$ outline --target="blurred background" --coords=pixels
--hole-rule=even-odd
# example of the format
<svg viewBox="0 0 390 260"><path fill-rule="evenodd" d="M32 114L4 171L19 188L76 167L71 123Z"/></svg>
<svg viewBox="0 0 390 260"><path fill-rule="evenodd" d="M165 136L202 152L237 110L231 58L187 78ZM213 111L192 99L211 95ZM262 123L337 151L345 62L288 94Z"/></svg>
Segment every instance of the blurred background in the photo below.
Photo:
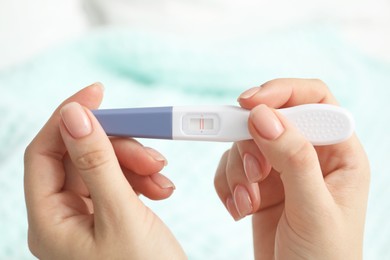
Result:
<svg viewBox="0 0 390 260"><path fill-rule="evenodd" d="M309 1L201 0L50 0L1 0L0 5L0 254L0 259L33 259L28 250L26 241L27 225L23 191L23 153L25 148L60 102L81 88L99 80L106 86L105 97L102 107L121 107L210 104L235 104L237 96L243 91L273 78L286 77L320 78L327 83L342 105L353 113L357 124L356 128L371 161L372 181L367 218L364 259L390 259L390 223L390 192L387 187L390 180L390 167L386 164L390 158L389 112L390 82L390 2L386 0ZM232 144L199 142L173 142L157 140L140 140L146 145L156 148L168 158L170 164L163 170L176 184L177 189L170 200L155 202L143 199L169 226L182 244L190 259L253 259L249 219L234 223L219 201L213 187L213 178L220 156Z"/></svg>

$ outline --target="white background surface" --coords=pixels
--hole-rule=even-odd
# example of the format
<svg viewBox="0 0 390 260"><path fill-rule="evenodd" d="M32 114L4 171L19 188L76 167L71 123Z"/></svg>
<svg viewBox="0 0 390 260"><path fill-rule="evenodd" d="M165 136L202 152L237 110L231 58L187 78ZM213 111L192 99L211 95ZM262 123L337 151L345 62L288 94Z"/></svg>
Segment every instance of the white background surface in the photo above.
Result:
<svg viewBox="0 0 390 260"><path fill-rule="evenodd" d="M22 62L47 48L78 36L96 25L108 24L123 25L152 30L176 32L181 34L192 33L206 38L208 33L224 35L233 33L237 34L250 32L257 33L271 30L275 28L318 23L327 23L335 25L340 28L345 38L367 54L382 60L390 61L390 0L372 0L316 1L305 0L289 1L285 0L267 1L245 0L241 1L205 0L197 1L159 0L69 0L65 1L57 0L1 0L0 5L0 69Z"/></svg>
<svg viewBox="0 0 390 260"><path fill-rule="evenodd" d="M149 0L128 1L124 0L69 0L65 1L55 0L0 0L0 70L20 64L47 50L83 35L95 27L108 24L183 35L193 35L204 38L217 35L222 38L229 34L240 36L250 33L259 34L281 28L296 28L319 24L327 24L338 29L344 39L371 58L390 63L390 1L383 0L343 1L311 1L307 0L291 1L284 0L268 1L178 0L167 1ZM245 247L247 240L236 234L249 233L249 219L234 224L216 197L211 184L212 174L218 162L218 157L227 146L222 144L191 143L191 150L186 142L171 144L149 140L144 142L170 156L167 171L180 185L172 199L162 202L149 202L153 207L164 213L164 219L169 223L174 223L178 237L189 238L186 245L194 259L204 259L205 254L219 255L222 260L231 251ZM377 177L372 185L377 189L372 191L372 212L369 217L370 225L368 245L376 251L369 251L369 256L390 255L387 245L389 225L385 225L390 207L386 204L388 196L386 183ZM18 109L18 93L15 99L9 99L3 94L0 98L0 105L12 105L11 112L1 122L11 127L17 126L10 140L5 133L1 149L4 154L12 154L7 144L15 144L27 132L32 135L31 130L27 128L38 123L28 121L40 117L44 120L43 115L29 117L22 108ZM188 95L171 90L140 89L136 89L138 96L157 98L166 95L170 98L163 101L168 103L179 102L207 103L207 98ZM353 74L347 76L365 79L367 88L353 90L360 93L359 97L363 104L370 104L374 108L370 110L362 108L360 116L377 109L373 101L377 94L374 87L387 88L383 85L371 86L369 79L351 70ZM0 181L0 188L8 188L11 193L16 191L15 185L21 185L22 169L10 167L21 163L21 156L11 156L7 161L0 174L8 173L11 177L20 174L19 178L5 185ZM386 144L387 136L381 136L387 128L382 127L385 119L379 127L365 128L370 132L368 145L371 151L379 144ZM110 105L127 104L126 96L120 96L127 90L127 86L118 86L106 94ZM13 206L22 205L23 197L22 192L12 197L15 201L0 203L0 207L6 204L10 212L15 212ZM382 169L388 153L376 153L375 158L376 168ZM22 233L3 236L3 240L26 243L18 238L26 235ZM200 230L197 226L201 220L213 226L214 230ZM8 217L19 223L25 223L26 219L24 214ZM180 196L186 192L192 193L187 204L183 204ZM169 206L180 205L176 215L172 216ZM204 216L199 221L199 212L213 212L211 217ZM189 170L186 162L189 158L197 162ZM244 260L251 256L250 249L244 251L247 255L240 255ZM41 106L47 108L47 103L54 102L42 99ZM194 152L207 151L210 156ZM235 101L229 100L220 100L220 102L230 103ZM204 221L206 217L208 221L215 221L214 225ZM386 100L385 95L379 94L381 100ZM54 88L47 95L59 91ZM24 147L17 147L21 154ZM201 187L202 193L198 193L197 187ZM22 96L22 101L31 97ZM238 259L236 255L231 255L232 259ZM380 176L381 172L375 172L376 176ZM51 111L39 111L48 114ZM79 87L72 85L72 90ZM207 168L207 175L202 176ZM227 240L218 241L221 237ZM0 164L4 162L0 156ZM190 179L189 174L196 177ZM0 90L6 88L0 85ZM232 234L237 237L228 237ZM3 126L0 131L5 131Z"/></svg>

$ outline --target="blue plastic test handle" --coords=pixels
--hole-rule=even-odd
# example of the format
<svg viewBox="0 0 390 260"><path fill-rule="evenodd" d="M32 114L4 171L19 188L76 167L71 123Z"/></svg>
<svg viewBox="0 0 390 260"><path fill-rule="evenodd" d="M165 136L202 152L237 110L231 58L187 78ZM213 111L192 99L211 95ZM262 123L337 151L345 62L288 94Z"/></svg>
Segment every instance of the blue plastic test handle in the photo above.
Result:
<svg viewBox="0 0 390 260"><path fill-rule="evenodd" d="M112 136L126 136L146 138L168 139L172 139L172 107L150 107L148 108L139 108L115 109L93 110L92 112L101 124L107 135Z"/></svg>

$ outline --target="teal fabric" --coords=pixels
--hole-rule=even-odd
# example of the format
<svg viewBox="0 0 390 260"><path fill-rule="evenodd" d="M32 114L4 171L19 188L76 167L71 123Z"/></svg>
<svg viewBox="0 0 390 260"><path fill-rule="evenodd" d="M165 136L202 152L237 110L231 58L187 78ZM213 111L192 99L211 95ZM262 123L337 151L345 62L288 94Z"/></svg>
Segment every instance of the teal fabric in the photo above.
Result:
<svg viewBox="0 0 390 260"><path fill-rule="evenodd" d="M390 248L386 245L390 239L390 205L387 184L390 180L388 161L390 153L389 121L390 64L367 57L342 39L337 29L330 26L313 25L305 27L285 28L271 32L225 37L208 37L182 36L164 33L135 31L122 28L106 28L92 32L82 38L47 51L36 57L29 62L0 72L0 110L1 114L0 143L0 259L31 259L26 244L27 225L23 194L23 152L25 147L39 130L55 108L62 100L84 86L97 81L104 83L106 88L103 108L146 106L214 104L235 104L237 96L246 89L274 78L287 77L320 78L327 83L342 105L353 113L357 124L357 131L366 149L372 165L372 184L366 230L365 259L390 259ZM160 215L182 243L190 259L252 259L252 249L249 219L234 224L218 199L213 189L213 176L221 154L231 145L224 143L190 142L174 142L157 140L141 140L144 144L160 150L169 159L169 166L163 171L175 182L177 189L172 198L166 201L153 202L143 199L147 204Z"/></svg>

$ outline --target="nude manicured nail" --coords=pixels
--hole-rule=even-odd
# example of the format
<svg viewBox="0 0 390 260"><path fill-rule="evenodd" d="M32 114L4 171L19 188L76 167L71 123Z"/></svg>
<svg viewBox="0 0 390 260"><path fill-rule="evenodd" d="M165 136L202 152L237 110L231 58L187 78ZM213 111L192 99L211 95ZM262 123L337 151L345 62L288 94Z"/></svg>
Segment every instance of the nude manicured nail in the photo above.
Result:
<svg viewBox="0 0 390 260"><path fill-rule="evenodd" d="M145 151L154 159L161 162L164 162L164 166L166 166L168 163L166 158L160 153L154 149L149 147L144 147Z"/></svg>
<svg viewBox="0 0 390 260"><path fill-rule="evenodd" d="M246 175L249 182L254 183L260 181L262 176L261 168L258 160L252 155L248 153L247 152L244 156L243 161L244 171Z"/></svg>
<svg viewBox="0 0 390 260"><path fill-rule="evenodd" d="M260 136L266 139L270 140L274 140L280 136L284 132L284 128L280 121L273 111L265 105L259 105L252 110L251 115L251 120L256 129Z"/></svg>
<svg viewBox="0 0 390 260"><path fill-rule="evenodd" d="M61 116L64 123L68 131L72 137L77 138L75 139L84 137L88 135L92 132L92 127L90 119L85 110L81 105L75 102L70 103L65 105L60 111Z"/></svg>
<svg viewBox="0 0 390 260"><path fill-rule="evenodd" d="M238 185L237 185L234 191L234 200L236 208L241 218L242 218L252 213L253 209L252 202L249 194L247 190L244 186Z"/></svg>
<svg viewBox="0 0 390 260"><path fill-rule="evenodd" d="M150 175L151 180L159 186L160 188L165 189L170 188L175 189L175 185L167 178L161 174L159 173L154 174Z"/></svg>
<svg viewBox="0 0 390 260"><path fill-rule="evenodd" d="M105 90L105 89L104 85L100 82L96 82L88 86L90 87L94 86L95 87L99 87L103 93Z"/></svg>
<svg viewBox="0 0 390 260"><path fill-rule="evenodd" d="M238 98L238 100L243 99L248 99L255 95L260 89L260 87L255 87L251 88L242 93Z"/></svg>
<svg viewBox="0 0 390 260"><path fill-rule="evenodd" d="M232 197L228 197L226 201L226 207L228 211L235 221L237 221L237 220L241 219L241 218L236 208L234 201Z"/></svg>

